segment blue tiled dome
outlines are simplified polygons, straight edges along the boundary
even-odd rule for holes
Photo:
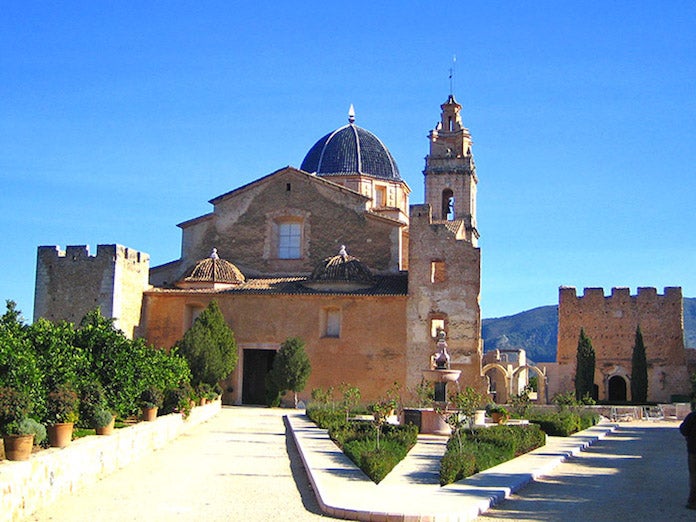
[[[355,125],[351,114],[350,123],[322,137],[309,151],[302,162],[301,169],[306,172],[315,173],[320,176],[339,176],[357,174],[392,180],[401,180],[400,174],[394,158],[380,139],[370,132]]]

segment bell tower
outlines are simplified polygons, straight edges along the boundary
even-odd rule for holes
[[[476,169],[471,150],[472,140],[468,129],[464,127],[460,113],[462,107],[451,93],[446,102],[441,105],[441,120],[429,134],[430,150],[425,159],[426,163],[424,172],[425,180],[425,202],[431,206],[434,221],[463,221],[467,240],[476,246],[479,235],[476,223],[476,198],[477,182]]]

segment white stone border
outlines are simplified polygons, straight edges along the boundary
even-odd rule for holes
[[[141,422],[129,427],[115,430],[112,436],[87,436],[73,441],[66,448],[52,448],[35,453],[26,461],[0,461],[0,522],[21,520],[37,510],[50,504],[63,495],[71,493],[106,476],[151,452],[162,447],[183,433],[218,414],[221,409],[221,401],[217,400],[204,406],[193,408],[189,418],[184,420],[181,414],[175,413],[159,417],[153,422]]]

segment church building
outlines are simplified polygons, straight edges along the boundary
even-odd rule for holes
[[[76,321],[98,305],[128,335],[144,337],[151,344],[167,350],[177,342],[209,303],[215,299],[238,340],[239,366],[223,384],[225,404],[262,404],[265,398],[264,380],[280,344],[289,337],[302,338],[313,367],[310,381],[300,398],[308,398],[311,389],[348,383],[360,387],[364,401],[375,399],[396,381],[406,390],[416,387],[433,351],[438,330],[445,330],[453,368],[462,370],[460,384],[486,390],[481,374],[480,254],[476,216],[477,175],[471,149],[471,136],[462,123],[461,106],[451,94],[441,108],[440,120],[429,135],[430,147],[424,168],[425,203],[409,205],[410,190],[387,147],[376,135],[358,126],[351,106],[347,124],[323,136],[310,148],[299,168],[287,166],[210,200],[212,211],[179,224],[182,231],[181,258],[150,269],[148,255],[117,245],[99,245],[96,257],[85,247],[38,247],[35,316]]]

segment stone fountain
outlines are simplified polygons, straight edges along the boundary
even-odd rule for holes
[[[434,401],[444,408],[447,402],[446,387],[448,382],[456,382],[461,373],[461,370],[454,370],[450,368],[450,356],[447,351],[446,335],[444,330],[438,330],[436,345],[437,350],[431,357],[431,361],[430,368],[422,372],[425,379],[430,382],[434,382]]]
[[[439,330],[437,336],[436,352],[430,357],[430,368],[422,371],[425,381],[433,382],[435,408],[420,410],[420,432],[430,434],[449,435],[451,430],[440,412],[447,409],[447,383],[456,382],[462,371],[450,368],[450,356],[447,351],[446,335],[444,330]]]

